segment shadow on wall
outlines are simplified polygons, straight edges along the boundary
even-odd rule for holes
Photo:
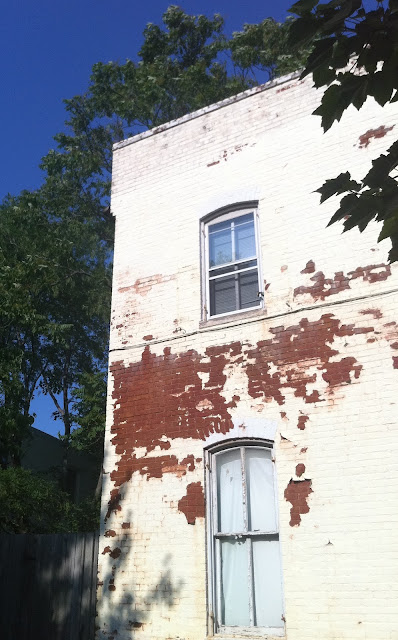
[[[125,535],[117,536],[112,530],[108,530],[100,539],[100,554],[107,557],[102,561],[101,578],[98,583],[96,640],[130,640],[144,630],[152,615],[156,616],[156,608],[160,616],[163,608],[171,609],[175,606],[184,585],[183,580],[173,581],[172,572],[172,556],[169,552],[163,556],[161,563],[155,562],[159,565],[158,576],[153,586],[145,591],[140,583],[139,573],[134,571],[134,564],[129,557],[134,551],[134,536],[126,529]],[[155,570],[150,561],[146,560],[145,564],[153,576]],[[125,520],[131,520],[131,513],[125,513]],[[149,582],[146,575],[145,582]],[[109,533],[115,534],[110,537]]]

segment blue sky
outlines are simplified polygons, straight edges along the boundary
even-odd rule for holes
[[[41,159],[53,145],[52,136],[62,129],[65,116],[62,100],[83,92],[87,86],[92,65],[99,61],[123,61],[127,58],[134,59],[142,41],[142,32],[148,22],[160,23],[162,14],[172,2],[153,0],[138,3],[131,0],[56,0],[13,0],[3,4],[0,28],[0,51],[2,86],[0,105],[0,121],[2,125],[2,152],[0,158],[0,199],[8,193],[16,194],[24,188],[33,189],[40,184],[42,176],[38,166]],[[244,23],[255,23],[269,16],[283,21],[293,0],[256,0],[245,3],[234,0],[186,0],[176,3],[188,13],[212,15],[219,12],[226,19],[226,33],[241,29]],[[49,399],[41,397],[35,403],[34,408],[38,416],[35,426],[56,435],[60,426],[51,419],[53,408]]]

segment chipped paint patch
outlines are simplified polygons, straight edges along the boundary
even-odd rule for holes
[[[309,496],[313,491],[311,487],[313,481],[309,480],[295,480],[291,479],[284,493],[285,500],[292,504],[290,511],[290,527],[299,526],[301,522],[301,516],[309,512],[309,507],[307,500]]]
[[[338,355],[339,351],[330,347],[335,338],[373,331],[373,327],[365,328],[356,328],[352,325],[341,325],[339,320],[332,314],[325,314],[317,321],[310,321],[304,318],[296,325],[288,327],[281,326],[269,330],[274,335],[271,339],[258,342],[256,348],[249,350],[248,357],[254,361],[246,366],[249,380],[248,387],[249,394],[254,398],[262,398],[266,401],[274,400],[280,405],[285,403],[284,389],[294,389],[294,396],[303,398],[306,403],[316,403],[320,398],[321,390],[314,389],[310,391],[308,387],[318,381],[317,371],[322,371],[322,379],[329,384],[326,392],[331,393],[335,387],[351,381],[351,371],[357,379],[362,368],[354,358],[331,359]]]
[[[335,272],[334,277],[326,277],[322,271],[316,272],[310,279],[313,285],[302,285],[294,289],[294,297],[306,294],[310,295],[314,301],[323,301],[329,297],[340,293],[351,288],[350,281],[360,278],[367,282],[372,283],[383,281],[391,276],[391,266],[387,264],[382,263],[380,264],[368,265],[364,267],[358,267],[345,275],[342,271]],[[312,273],[312,271],[307,269],[309,262],[306,266],[300,273]],[[311,261],[314,268],[315,270],[315,264]]]
[[[116,454],[122,456],[110,477],[117,488],[129,480],[135,471],[149,477],[161,477],[164,472],[186,474],[186,466],[181,465],[174,456],[153,457],[145,456],[138,459],[133,452],[138,447],[145,447],[148,453],[156,447],[167,448],[171,445],[163,441],[178,438],[206,439],[211,433],[226,433],[234,427],[228,409],[237,405],[235,399],[228,404],[222,394],[227,377],[223,370],[230,359],[241,352],[240,342],[221,347],[208,347],[203,358],[194,350],[172,355],[170,348],[165,348],[162,355],[154,355],[146,345],[140,362],[133,363],[126,367],[123,362],[115,362],[110,368],[114,378],[113,397],[115,401],[114,422],[111,430]],[[198,374],[209,374],[202,377]],[[113,502],[116,494],[112,495]]]
[[[372,139],[378,139],[383,137],[394,128],[394,125],[387,127],[385,125],[381,125],[381,126],[375,129],[370,129],[359,137],[359,145],[358,143],[359,148],[367,148],[370,143]]]
[[[306,424],[309,419],[309,416],[307,415],[300,415],[298,419],[297,428],[300,430],[305,430]]]
[[[300,463],[296,465],[296,469],[295,472],[297,477],[301,477],[305,472],[306,467],[305,466],[303,463]]]
[[[180,512],[184,513],[188,524],[194,525],[196,521],[196,518],[204,518],[205,514],[205,504],[203,488],[200,482],[190,483],[187,487],[186,495],[181,498],[178,503],[178,508]]]
[[[311,261],[308,261],[305,267],[300,273],[303,274],[307,274],[314,273],[315,271],[315,264],[313,260],[309,260]]]

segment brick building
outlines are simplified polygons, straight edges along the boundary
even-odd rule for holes
[[[341,235],[341,225],[325,228],[337,201],[319,205],[319,195],[313,192],[327,179],[349,168],[359,178],[393,139],[397,105],[381,108],[370,100],[360,112],[351,110],[325,135],[317,117],[310,115],[321,99],[310,82],[290,75],[115,145],[112,208],[116,221],[116,235],[102,534],[100,545],[98,639],[202,640],[208,636],[285,638],[289,640],[398,639],[397,384],[398,380],[397,269],[387,264],[388,243],[376,244],[377,229]]]

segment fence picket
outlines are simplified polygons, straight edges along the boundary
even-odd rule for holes
[[[2,623],[1,640],[32,640],[47,638],[54,640],[94,640],[94,627],[96,596],[98,533],[36,535],[28,534],[13,535],[0,533],[0,619]]]

